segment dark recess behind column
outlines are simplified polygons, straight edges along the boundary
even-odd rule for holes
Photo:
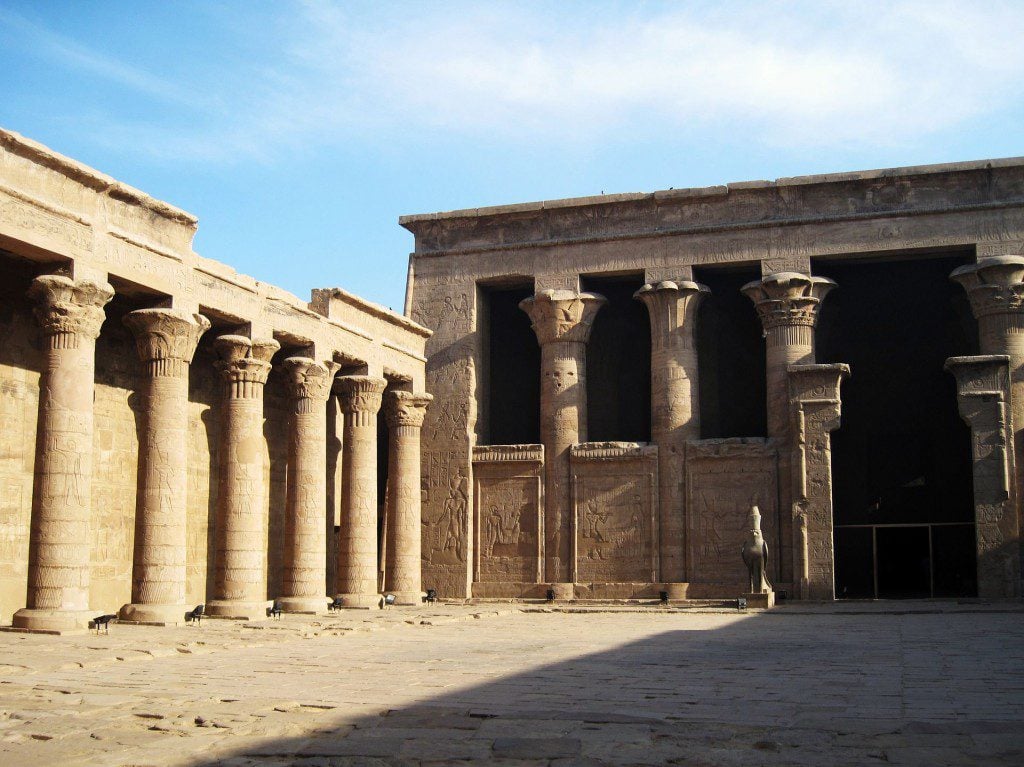
[[[489,390],[489,429],[483,430],[489,444],[535,444],[540,442],[540,348],[528,315],[519,308],[520,301],[533,295],[533,286],[509,288],[484,288],[483,293],[489,317],[489,379],[486,384]]]
[[[702,302],[698,312],[697,327],[701,437],[705,439],[737,437],[765,437],[767,429],[765,346],[762,327],[753,304],[741,291],[743,285],[761,277],[758,265],[737,268],[694,268],[694,280],[708,287],[711,292]]]
[[[587,348],[588,439],[592,441],[650,441],[651,429],[650,380],[650,326],[646,307],[632,296],[644,283],[643,275],[607,277],[582,277],[581,284],[582,290],[600,293],[609,301],[597,313]]]

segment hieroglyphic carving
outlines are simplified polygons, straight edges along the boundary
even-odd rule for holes
[[[1021,596],[1019,524],[1014,504],[1016,488],[1012,481],[1014,458],[1014,436],[1011,430],[1009,417],[1010,381],[1010,357],[1003,355],[948,358],[946,368],[956,379],[960,415],[971,428],[972,458],[974,488],[978,589],[979,596],[992,598]]]
[[[830,433],[840,426],[840,384],[850,373],[849,366],[841,364],[824,365],[795,365],[789,367],[791,401],[794,439],[791,444],[792,487],[791,528],[794,532],[795,571],[794,584],[800,598],[822,600],[834,599],[835,591]]]
[[[657,486],[658,447],[641,443],[584,443],[571,448],[574,521],[574,581],[585,583],[649,583],[658,581],[659,564],[658,491]]]
[[[691,583],[714,583],[738,593],[747,591],[747,572],[739,556],[740,549],[745,538],[750,507],[757,505],[762,513],[762,533],[771,550],[778,539],[777,508],[777,450],[771,440],[739,438],[733,439],[690,441],[687,446],[686,476],[688,517],[686,537],[690,567],[689,579]],[[773,557],[769,564],[769,580],[777,579],[777,564]]]

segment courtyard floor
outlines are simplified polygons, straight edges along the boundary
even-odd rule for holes
[[[396,764],[679,765],[1024,765],[1024,614],[1019,605],[892,603],[806,608],[791,604],[768,613],[613,607],[560,611],[538,606],[484,605],[354,611],[331,617],[294,616],[253,624],[205,619],[201,627],[161,628],[113,624],[109,634],[56,637],[0,632],[0,765],[68,765],[253,765],[257,767]]]

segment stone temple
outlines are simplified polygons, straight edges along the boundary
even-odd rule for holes
[[[706,188],[593,197],[403,217],[400,223],[415,235],[404,316],[335,288],[314,290],[308,303],[193,252],[195,217],[9,131],[0,133],[0,624],[43,632],[80,629],[99,611],[142,623],[176,623],[196,603],[215,616],[255,619],[276,599],[285,611],[318,612],[336,597],[347,607],[375,607],[386,592],[400,604],[418,602],[427,588],[448,599],[672,599],[734,598],[750,589],[740,553],[755,505],[769,553],[766,578],[785,598],[1021,597],[1020,503],[1024,486],[1024,207],[1024,158],[761,181]]]

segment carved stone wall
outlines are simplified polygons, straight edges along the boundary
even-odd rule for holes
[[[543,445],[509,445],[474,448],[474,475],[475,545],[474,582],[520,584],[543,582],[544,542],[543,535]]]
[[[776,584],[778,569],[777,449],[771,440],[747,438],[689,441],[686,450],[688,528],[686,534],[691,574],[689,596],[698,597],[745,593],[749,588],[746,569],[739,555],[745,538],[750,507],[757,504],[762,514],[762,532],[769,549],[768,579]]]
[[[434,588],[442,597],[469,597],[472,576],[473,549],[472,468],[471,449],[475,440],[477,371],[481,340],[476,330],[477,295],[474,281],[451,276],[440,280],[417,277],[411,310],[414,320],[435,330],[427,345],[426,389],[437,395],[427,412],[422,431],[422,460],[423,588]]]
[[[614,443],[583,443],[572,447],[570,455],[573,496],[574,583],[652,583],[657,581],[659,569],[658,447],[642,443]]]

